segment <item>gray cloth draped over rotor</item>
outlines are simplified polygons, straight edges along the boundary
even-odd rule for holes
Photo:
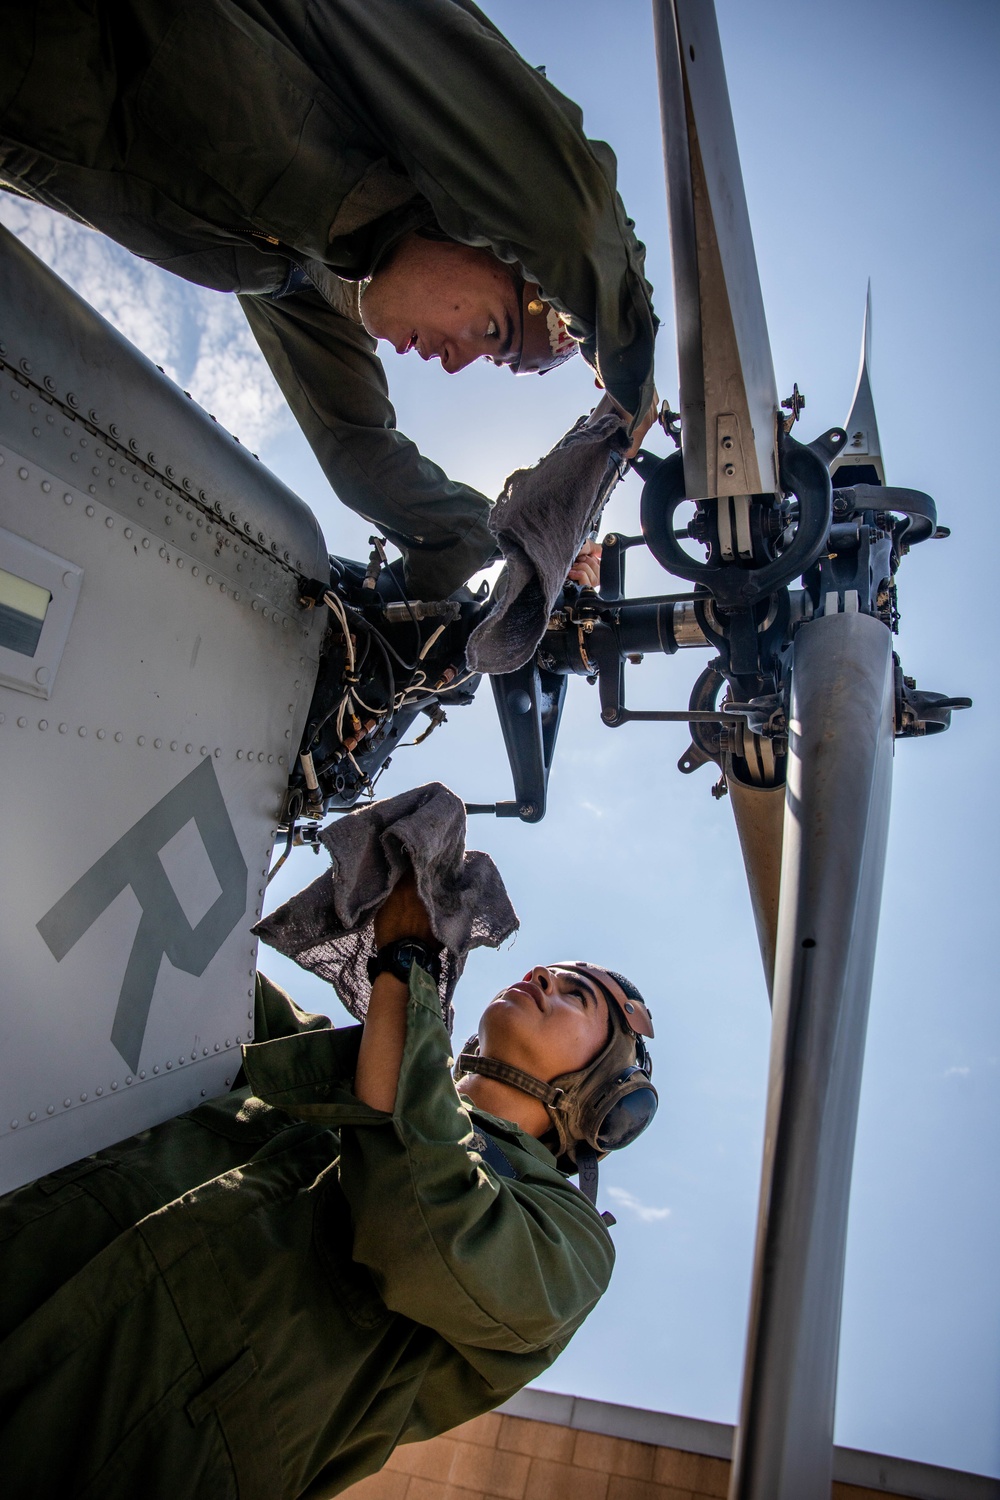
[[[330,855],[332,868],[256,925],[253,931],[266,943],[331,983],[346,1008],[361,1021],[366,1014],[371,988],[365,964],[376,951],[373,924],[377,911],[411,864],[435,936],[444,946],[440,987],[444,1018],[451,1029],[452,995],[470,948],[485,945],[496,947],[520,925],[497,868],[487,853],[465,850],[466,816],[463,801],[441,783],[431,783],[345,814],[319,834]]]
[[[466,651],[468,665],[473,671],[497,674],[510,673],[529,661],[543,638],[554,603],[564,586],[570,568],[588,534],[596,524],[629,442],[623,418],[615,412],[581,419],[536,466],[512,473],[487,521],[505,557],[506,566],[499,579],[493,607],[471,634]]]

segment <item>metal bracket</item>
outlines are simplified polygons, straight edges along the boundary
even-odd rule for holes
[[[739,418],[734,412],[718,414],[716,425],[716,470],[720,495],[720,512],[721,508],[721,495],[745,497],[750,488],[748,479]]]
[[[893,658],[895,704],[894,717],[895,738],[909,738],[941,733],[950,727],[952,711],[972,707],[972,699],[967,697],[951,697],[931,691],[917,691],[915,679],[903,675],[898,655],[894,653]]]

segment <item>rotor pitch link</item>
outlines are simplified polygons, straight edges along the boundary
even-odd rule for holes
[[[734,719],[742,719],[750,723],[762,717],[766,710],[753,703],[741,704],[726,702],[717,710],[684,709],[680,710],[630,710],[624,707],[617,711],[613,722],[617,725],[630,721],[652,721],[725,724]],[[937,707],[971,706],[971,700],[945,700]],[[608,716],[603,716],[608,723],[613,721]],[[766,700],[768,709],[771,705],[771,700]],[[755,726],[752,732],[761,733]]]
[[[630,710],[626,708],[607,710],[602,714],[602,720],[610,726],[617,727],[629,721],[703,723],[715,723],[720,724],[728,722],[730,717],[748,713],[749,709],[745,706],[727,705],[727,712],[695,710],[690,709],[657,711],[651,710]]]

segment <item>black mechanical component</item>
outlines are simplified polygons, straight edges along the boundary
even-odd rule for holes
[[[833,491],[833,520],[825,553],[803,579],[815,610],[826,612],[826,598],[838,600],[838,608],[876,614],[894,633],[899,625],[894,577],[902,559],[913,545],[931,538],[949,535],[947,529],[938,527],[935,503],[928,495],[912,490],[865,483]]]
[[[548,779],[567,688],[567,678],[534,661],[515,672],[491,677],[491,683],[513,777],[515,794],[514,801],[500,802],[489,808],[499,817],[516,816],[528,823],[540,821],[545,814]]]
[[[791,424],[797,421],[806,403],[804,394],[800,392],[797,383],[794,383],[792,396],[781,400],[781,407],[790,413],[790,417],[785,420],[789,423],[786,430],[790,430]]]
[[[903,675],[898,655],[894,653],[895,733],[896,738],[909,738],[940,733],[950,727],[952,710],[972,707],[972,699],[965,697],[952,697],[929,691],[918,691],[914,678]]]
[[[685,498],[681,454],[662,460],[641,452],[632,463],[645,480],[641,505],[642,535],[605,537],[600,592],[566,587],[529,674],[582,675],[599,684],[602,721],[614,728],[632,721],[688,721],[693,742],[678,763],[685,774],[710,761],[721,767],[720,795],[732,778],[745,786],[779,786],[784,782],[788,740],[787,709],[792,638],[801,624],[827,612],[856,612],[874,615],[894,632],[898,623],[895,577],[901,558],[916,542],[949,534],[938,526],[934,500],[920,492],[863,483],[831,492],[828,474],[848,441],[845,429],[834,427],[806,446],[785,435],[779,439],[784,497],[748,496],[698,503],[693,521],[681,531],[674,530],[674,515]],[[687,709],[633,711],[625,705],[625,666],[651,652],[669,654],[691,645],[712,645],[719,654],[697,679]],[[913,683],[897,672],[896,734],[902,737],[938,732],[949,724],[951,711],[970,702],[916,691]],[[625,598],[625,552],[644,542],[666,569],[695,583],[694,593],[635,599]],[[536,768],[516,781],[519,798],[536,809],[542,803],[558,715],[552,718],[544,752],[518,749],[519,764]],[[679,546],[682,536],[702,543],[709,558],[702,564]],[[504,721],[509,754],[517,731],[509,711]],[[800,572],[805,589],[791,592],[788,586]],[[525,715],[532,697],[521,684]]]
[[[367,568],[348,559],[330,558],[331,582],[325,589],[303,580],[303,595],[331,611],[319,673],[285,807],[284,824],[293,829],[297,817],[321,818],[327,811],[351,808],[363,795],[370,795],[378,776],[421,713],[431,720],[421,739],[445,719],[445,708],[470,703],[480,679],[465,669],[465,644],[485,601],[464,588],[446,602],[408,601],[396,566],[383,567],[381,547],[375,548]]]
[[[799,502],[795,510],[787,499],[779,502],[769,495],[726,497],[713,502],[699,501],[697,516],[686,534],[709,546],[709,561],[699,562],[682,549],[672,526],[677,508],[688,499],[685,492],[683,460],[679,452],[658,463],[650,454],[634,465],[645,480],[641,506],[641,528],[650,550],[667,571],[700,584],[724,607],[748,606],[792,581],[818,558],[828,535],[831,516],[831,490],[828,467],[819,454],[785,434],[779,440],[782,487]],[[735,563],[722,531],[739,533],[739,562]]]
[[[837,468],[848,434],[835,426],[805,446],[779,430],[781,495],[734,496],[697,502],[693,521],[676,531],[673,518],[686,497],[681,453],[662,460],[643,452],[632,463],[644,480],[640,535],[604,538],[599,592],[567,583],[533,661],[491,681],[514,784],[514,799],[467,808],[536,823],[542,816],[569,676],[583,676],[599,687],[601,718],[610,728],[636,721],[688,722],[693,742],[677,764],[685,774],[710,761],[722,770],[717,796],[736,783],[745,788],[781,787],[787,762],[791,643],[801,624],[829,613],[870,613],[895,633],[898,623],[895,574],[910,546],[949,533],[938,525],[934,501],[920,492],[870,483],[857,467],[838,471],[866,481],[831,491],[829,471]],[[388,566],[379,538],[367,565],[331,558],[331,584],[301,579],[302,600],[330,608],[330,621],[319,678],[286,804],[285,824],[301,843],[298,820],[349,807],[372,790],[378,775],[421,712],[430,722],[415,744],[445,719],[446,706],[470,702],[480,680],[465,669],[465,644],[487,601],[464,589],[445,602],[407,601],[396,565]],[[668,655],[692,646],[712,646],[717,654],[695,683],[687,708],[635,711],[625,703],[625,668],[651,653]],[[895,663],[895,734],[904,738],[942,732],[954,711],[971,701],[918,690]],[[663,567],[694,584],[690,593],[625,598],[625,553],[646,544]],[[682,537],[705,546],[708,560],[701,562],[680,547]],[[804,588],[789,590],[799,574]]]

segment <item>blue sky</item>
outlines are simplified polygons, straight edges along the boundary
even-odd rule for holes
[[[1000,1475],[1000,1222],[996,1162],[1000,1133],[1000,1029],[996,974],[997,678],[989,612],[997,387],[998,91],[1000,8],[986,0],[787,0],[717,5],[778,382],[784,395],[796,380],[808,400],[799,430],[806,439],[846,417],[855,379],[867,278],[874,289],[873,381],[888,481],[930,491],[953,538],[915,550],[900,572],[901,659],[921,687],[974,696],[977,705],[944,736],[900,745],[851,1205],[836,1435],[842,1444]],[[468,1035],[486,998],[531,962],[583,953],[628,973],[650,999],[657,1025],[655,1062],[662,1109],[647,1136],[601,1171],[604,1196],[617,1215],[618,1272],[611,1291],[542,1384],[551,1389],[731,1422],[738,1402],[760,1158],[770,1016],[730,810],[710,798],[711,770],[683,778],[674,767],[688,740],[682,726],[600,727],[595,691],[572,681],[545,822],[534,828],[474,819],[469,842],[494,854],[523,922],[512,949],[472,956],[460,996],[459,1029]],[[233,302],[155,273],[85,230],[9,202],[0,216],[303,496],[319,515],[331,550],[364,557],[369,529],[336,502],[287,414]],[[525,56],[584,107],[588,132],[616,148],[622,194],[645,242],[660,315],[659,392],[677,397],[661,152],[649,9],[643,0],[495,0],[485,8]],[[580,362],[538,383],[479,365],[457,378],[385,351],[400,426],[453,474],[495,495],[509,470],[538,458],[595,397]],[[388,792],[437,777],[482,802],[510,792],[489,690],[418,750],[399,753],[381,786]],[[629,670],[634,706],[682,707],[704,655],[690,652]],[[268,955],[263,965],[308,1007],[326,1008],[326,987]],[[606,527],[637,531],[638,480],[629,478],[608,508]],[[276,900],[320,871],[304,851],[275,885]],[[671,587],[656,565],[633,555],[633,592]]]

